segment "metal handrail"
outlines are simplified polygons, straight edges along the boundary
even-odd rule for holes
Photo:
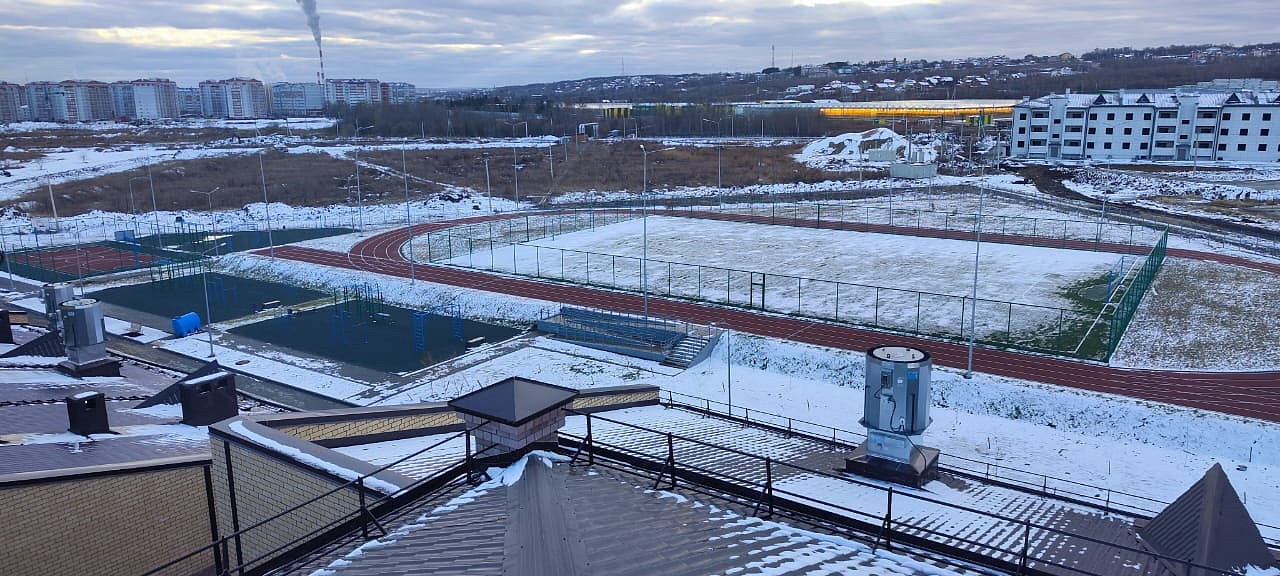
[[[972,469],[961,467],[961,471],[975,475],[981,473],[985,479],[997,479],[1035,489],[1036,485],[1019,481],[1011,476],[991,475],[992,470],[1003,470],[1022,475],[1029,475],[1041,479],[1038,492],[1043,495],[1050,495],[1051,482],[1062,483],[1096,491],[1103,491],[1106,495],[1101,505],[1102,509],[1122,511],[1121,506],[1131,512],[1153,515],[1171,503],[1159,499],[1066,479],[1041,473],[1030,472],[989,462],[948,453],[940,453],[950,459],[979,465],[985,468],[982,472]],[[776,418],[788,422],[788,433],[805,435],[817,440],[852,448],[853,446],[838,439],[837,435],[842,434],[865,440],[865,434],[832,426],[775,414],[766,411],[743,408],[743,416],[713,410],[712,405],[723,405],[723,402],[664,389],[667,394],[667,405],[732,418],[742,418],[750,423],[752,413]],[[803,424],[832,431],[830,438],[816,436],[799,429],[793,429],[792,423]],[[1160,509],[1149,509],[1131,504],[1123,506],[1111,496],[1120,496],[1154,504]],[[1083,493],[1054,489],[1052,495],[1061,493],[1087,500],[1097,501],[1098,498]],[[1280,527],[1255,521],[1258,526],[1280,532]],[[687,398],[697,400],[700,404],[678,402],[675,397]],[[1270,545],[1280,545],[1280,540],[1269,536],[1267,540]],[[777,425],[767,422],[759,422],[764,424]]]
[[[272,522],[341,491],[355,487],[363,494],[367,489],[364,485],[365,480],[377,474],[387,471],[409,459],[436,448],[459,437],[465,437],[469,440],[473,431],[483,425],[482,423],[451,435],[431,445],[405,456],[374,471],[351,480],[295,506],[279,512],[230,534],[225,535],[210,543],[144,573],[140,576],[150,576],[200,554],[226,546],[230,542],[263,525]],[[369,508],[383,503],[420,485],[439,479],[449,472],[447,468],[445,472],[419,480],[393,494],[382,494],[371,504],[366,504],[348,514],[301,537],[286,543],[276,549],[252,559],[244,560],[237,567],[225,567],[222,573],[226,574],[234,570],[243,571],[245,567],[269,557],[277,552],[287,549],[322,531],[341,524],[361,515],[370,514]],[[449,468],[468,463],[480,453],[472,454],[468,440],[466,456]]]
[[[1033,523],[1028,521],[923,496],[902,492],[896,492],[901,497],[905,497],[935,505],[1023,526],[1029,535],[1031,529],[1072,538],[1122,551],[1130,552],[1186,567],[1206,570],[1213,574],[1230,575],[1234,573],[1185,560],[1171,557],[1147,550],[1108,542],[1092,537]],[[777,462],[769,458],[747,453],[740,450],[612,419],[596,415],[567,409],[569,413],[586,417],[589,422],[594,419],[665,437],[668,443],[668,459],[674,459],[672,444],[676,439],[765,462],[767,466],[778,465],[785,466],[804,473],[855,484],[885,492],[888,498],[884,520],[886,526],[892,526],[892,497],[895,492],[892,487],[886,487],[793,464]],[[1028,547],[1024,546],[1021,552],[1013,552],[1020,555],[1021,565],[1025,567],[1029,561],[1065,568],[1085,574],[1093,574],[1076,568],[1057,565],[1050,561],[1036,557],[1030,557]],[[596,439],[591,435],[583,437],[561,432],[561,436],[580,439],[583,447],[594,454],[594,446],[611,446]],[[964,537],[934,531],[899,521],[898,525],[921,531],[939,534],[951,539],[967,542]],[[710,472],[739,485],[749,486],[759,484],[721,472]],[[972,542],[987,548],[1009,552],[989,543]],[[653,455],[626,449],[644,459],[654,459]],[[680,469],[703,470],[695,465],[683,464]],[[823,507],[845,509],[840,506],[820,501]],[[808,496],[790,493],[812,502],[820,502]],[[776,494],[778,490],[769,485],[769,494]],[[671,473],[673,477],[677,472],[673,466]],[[659,483],[663,475],[659,474]]]

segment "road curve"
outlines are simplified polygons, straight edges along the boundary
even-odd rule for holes
[[[1117,368],[1096,363],[979,347],[974,352],[974,371],[1190,407],[1280,423],[1280,372],[1210,372]],[[968,348],[964,344],[892,334],[826,322],[650,296],[648,306],[651,315],[703,324],[715,323],[738,331],[860,352],[877,345],[898,344],[929,350],[936,364],[962,369],[967,365]],[[631,313],[642,313],[644,304],[642,295],[520,278],[479,271],[426,264],[414,264],[411,273],[418,280],[554,302]],[[289,246],[275,247],[275,256],[317,264],[409,278],[412,268],[399,250],[413,236],[464,224],[526,215],[514,213],[421,224],[377,234],[358,243],[347,253]],[[965,240],[973,240],[972,232],[843,222],[820,222],[723,213],[655,210],[654,214],[831,229],[883,232]],[[983,233],[982,241],[1040,246],[1145,254],[1149,248],[1119,244]],[[1280,274],[1280,265],[1191,250],[1169,249],[1169,256],[1221,262]]]

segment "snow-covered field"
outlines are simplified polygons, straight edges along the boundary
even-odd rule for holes
[[[934,369],[934,426],[925,434],[925,442],[957,456],[993,461],[1003,466],[1052,475],[1168,501],[1190,485],[1214,462],[1221,463],[1257,521],[1280,527],[1280,425],[1188,409],[978,374],[967,380],[954,370]],[[244,370],[337,397],[367,394],[370,404],[444,400],[508,376],[522,375],[565,385],[583,387],[636,383],[657,384],[670,391],[723,401],[732,393],[734,408],[775,413],[854,431],[862,399],[862,354],[734,333],[722,341],[709,360],[681,372],[650,363],[537,338],[532,345],[450,373],[434,373],[409,382],[357,382],[306,370],[311,361],[277,351],[270,357],[235,350],[234,339],[215,332],[216,353],[249,361]],[[657,217],[648,219],[649,258],[717,263],[731,268],[744,261],[782,273],[814,277],[863,278],[884,267],[893,271],[878,279],[905,287],[928,286],[944,292],[963,294],[972,281],[972,244],[928,246],[949,255],[932,260],[908,252],[917,239],[852,234],[833,244],[825,242],[827,230],[769,230],[768,241],[761,240],[759,228],[711,227],[707,221]],[[415,308],[448,300],[460,304],[468,317],[530,320],[555,307],[550,303],[323,267],[246,254],[224,255],[219,266],[226,271],[335,287],[361,282],[375,283],[389,301]],[[1102,255],[1069,255],[1063,263],[1044,261],[1045,255],[983,244],[979,295],[1040,301],[1051,297],[1053,282],[1044,282],[1050,273],[1074,277],[1104,270],[1119,258]],[[571,234],[537,241],[555,249],[573,247],[634,257],[642,236],[634,219],[590,235]],[[414,204],[411,217],[419,222],[475,214],[470,203],[431,202]],[[367,205],[366,222],[397,226],[405,217],[405,205]],[[201,359],[209,353],[204,334],[165,342],[166,347]],[[314,210],[271,205],[272,222],[304,223],[316,217]],[[1197,326],[1221,347],[1231,347],[1233,318],[1220,318],[1214,327]],[[1143,312],[1135,322],[1144,342],[1173,338],[1182,327],[1142,326]],[[222,222],[261,222],[263,204],[218,215]],[[362,237],[352,236],[311,241],[313,246],[342,250]],[[807,247],[801,257],[779,258],[765,249],[788,244]],[[354,207],[331,207],[326,213],[354,219]],[[1017,268],[1003,269],[994,259],[1024,260]],[[663,282],[665,272],[653,265],[649,282]],[[1141,366],[1143,353],[1137,348],[1126,360]],[[873,260],[876,249],[890,253],[882,260]],[[1032,278],[1026,271],[1038,268],[1047,272]],[[685,193],[715,196],[705,188]],[[1267,286],[1248,287],[1266,295]]]

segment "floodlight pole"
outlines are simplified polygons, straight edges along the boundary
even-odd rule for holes
[[[213,211],[212,204],[212,200],[213,194],[220,190],[220,187],[216,187],[209,191],[191,190],[191,192],[206,195],[208,202],[208,210],[211,220],[211,225],[214,237],[214,244],[213,248],[215,257],[218,257],[217,246],[218,243],[216,225],[216,220],[212,215]]]
[[[205,303],[206,305],[206,322],[204,327],[208,338],[209,352],[208,358],[214,358],[215,356],[212,334],[212,321],[207,278],[208,265],[207,262],[202,272],[202,279]]]
[[[408,240],[409,250],[409,258],[411,277],[411,284],[416,282],[412,243],[413,237],[413,226],[411,218],[407,164],[404,145],[402,145],[402,171],[404,182],[405,196],[406,200],[405,204],[406,212],[406,222],[409,232]]]
[[[976,340],[976,313],[977,301],[976,294],[978,278],[979,259],[983,211],[983,188],[979,187],[979,208],[978,217],[975,229],[975,241],[974,276],[972,288],[972,301],[970,315],[970,334],[967,357],[967,367],[964,375],[966,379],[972,377],[974,352]]]
[[[486,152],[482,159],[485,165],[486,185],[486,194],[488,198],[489,209],[491,213],[494,213],[492,199],[491,180],[490,182],[489,162],[490,158]]]
[[[373,128],[374,125],[359,127],[357,124],[354,136],[357,142],[354,154],[355,162],[355,171],[357,183],[358,211],[358,227],[359,235],[363,235],[364,231],[363,212],[363,207],[360,174],[359,155],[360,147],[358,141],[360,131]]]
[[[159,248],[161,244],[161,240],[162,236],[158,216],[158,209],[155,192],[153,176],[152,175],[151,165],[148,161],[147,166],[147,177],[149,181],[150,190],[153,207],[153,216],[155,227],[155,232],[157,243],[157,247]]]
[[[670,147],[649,152],[640,144],[640,149],[642,153],[642,238],[641,278],[643,301],[643,313],[646,321],[649,317],[648,295],[647,284],[647,215],[648,211],[647,192],[647,154],[674,149]]]
[[[272,236],[272,227],[271,229],[269,202],[267,195],[267,186],[265,178],[265,173],[263,161],[263,152],[259,151],[260,173],[262,183],[265,215],[266,217],[267,232],[269,243],[269,256],[274,259],[274,244]]]

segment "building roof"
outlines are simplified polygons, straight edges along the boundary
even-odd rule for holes
[[[1236,493],[1220,464],[1215,463],[1204,476],[1139,531],[1145,543],[1160,554],[1226,570],[1236,570],[1247,565],[1268,566],[1275,562],[1252,519]]]
[[[811,532],[691,500],[680,494],[652,490],[637,477],[601,468],[570,466],[565,457],[536,452],[505,469],[490,469],[493,479],[393,530],[386,536],[295,571],[301,575],[322,567],[330,576],[365,576],[393,574],[559,575],[696,574],[747,572],[781,575],[820,573],[861,574],[949,574],[947,569],[845,539]]]
[[[1199,108],[1212,108],[1227,105],[1274,105],[1280,102],[1280,92],[1258,91],[1193,91],[1183,90],[1162,90],[1128,91],[1110,93],[1083,93],[1053,94],[1029,100],[1016,105],[1020,107],[1042,108],[1050,106],[1051,100],[1065,98],[1067,107],[1072,108],[1087,108],[1093,106],[1145,106],[1161,108],[1177,108],[1178,98],[1197,97]]]
[[[447,402],[450,406],[459,412],[514,426],[518,426],[540,415],[563,406],[577,396],[577,390],[516,377],[512,377]]]

